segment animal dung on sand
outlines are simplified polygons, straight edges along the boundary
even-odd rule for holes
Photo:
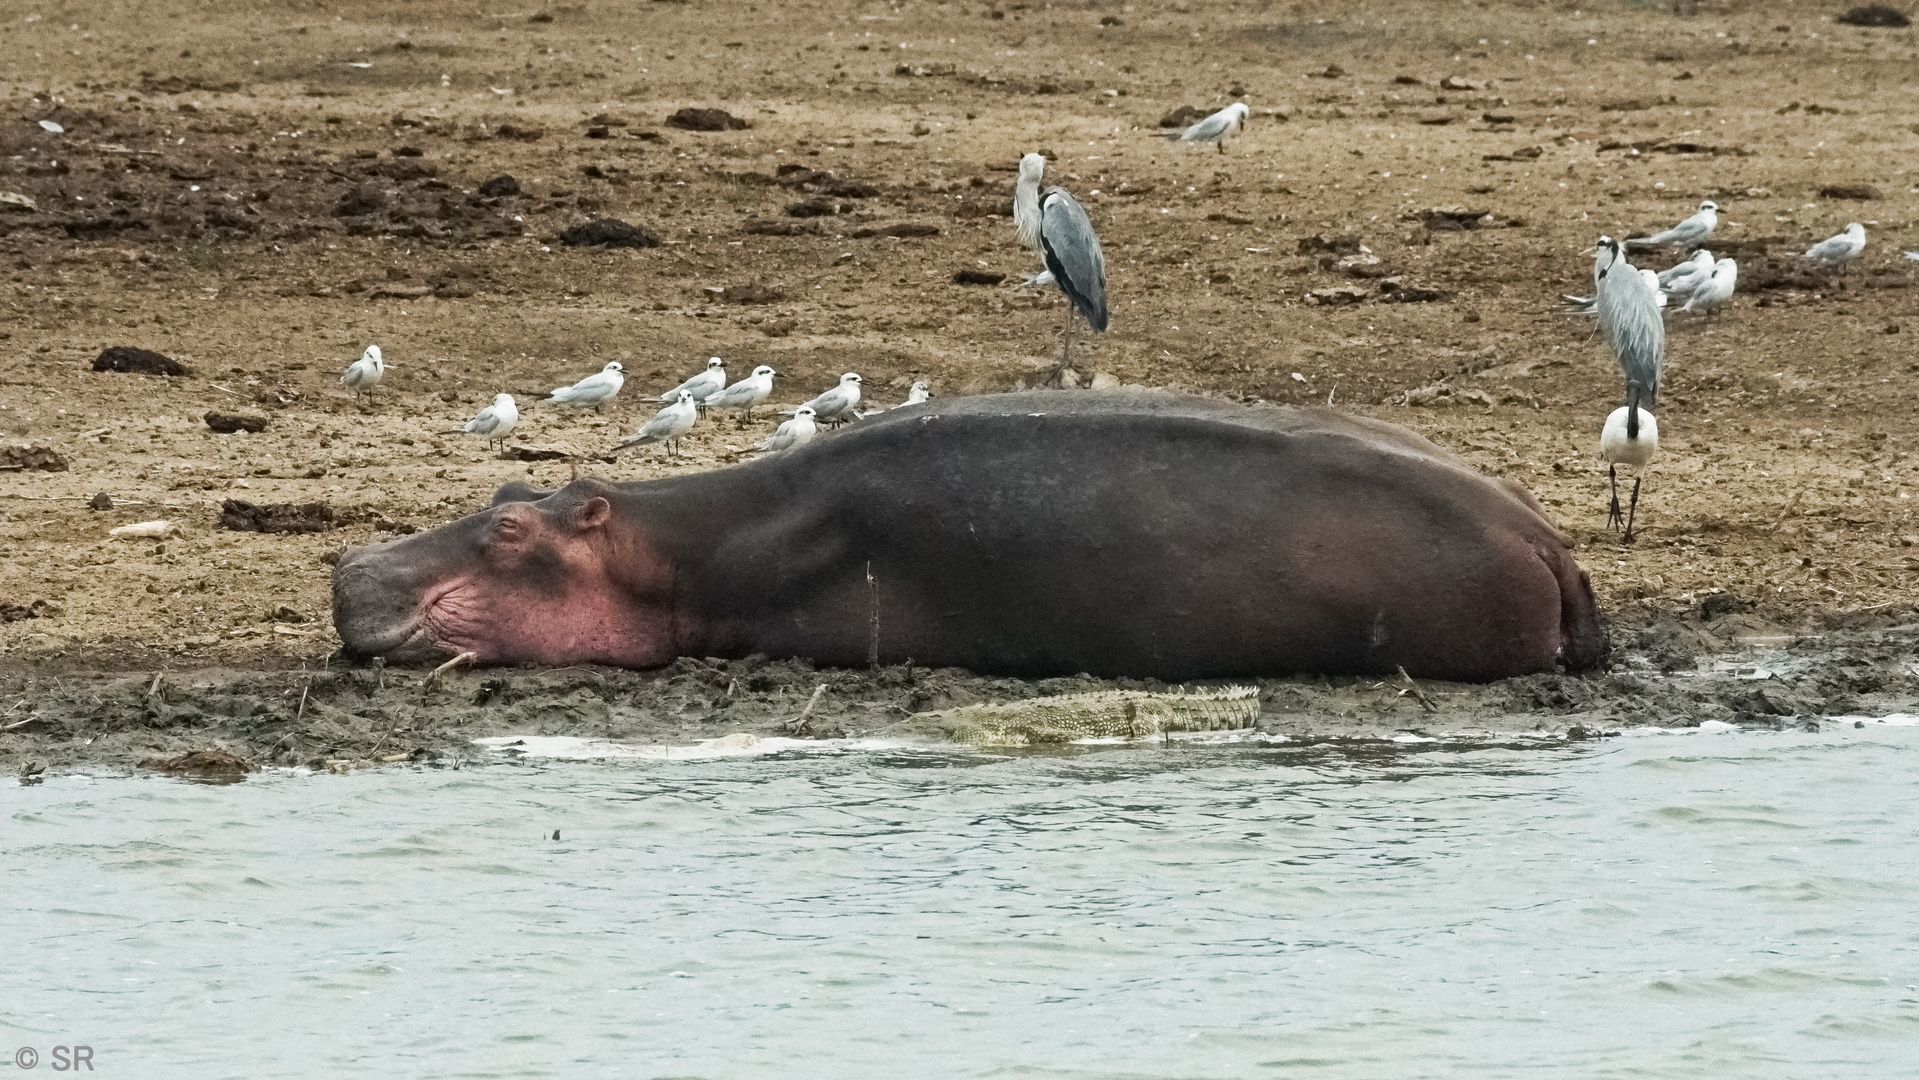
[[[135,347],[113,346],[103,350],[92,362],[92,370],[98,372],[134,373],[178,377],[189,375],[191,370],[182,363],[155,351]]]

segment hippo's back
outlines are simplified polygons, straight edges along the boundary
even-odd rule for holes
[[[1252,408],[1169,394],[1035,393],[940,400],[894,411],[797,451],[739,469],[764,504],[752,525],[730,535],[694,588],[714,628],[716,652],[751,650],[856,664],[874,656],[1026,674],[1087,672],[1183,678],[1307,671],[1377,673],[1400,667],[1432,677],[1482,679],[1587,662],[1598,633],[1589,593],[1560,536],[1529,499],[1404,428],[1315,408]]]

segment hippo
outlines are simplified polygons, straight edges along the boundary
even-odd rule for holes
[[[1593,595],[1568,541],[1528,494],[1399,426],[1315,407],[1245,406],[1175,394],[1035,391],[929,401],[864,419],[845,432],[745,465],[633,483],[584,478],[550,492],[510,483],[487,509],[429,531],[345,551],[333,571],[334,621],[349,657],[422,664],[470,652],[477,663],[659,667],[679,657],[799,657],[832,667],[910,662],[1022,677],[1086,674],[1179,680],[1314,673],[1478,681],[1600,664],[1607,642]]]

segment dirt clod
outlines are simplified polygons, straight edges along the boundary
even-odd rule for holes
[[[51,448],[35,445],[5,444],[0,446],[0,471],[22,472],[35,471],[56,472],[68,470],[69,466],[65,458]]]
[[[171,757],[151,757],[138,762],[141,768],[176,776],[210,782],[236,782],[244,778],[246,774],[259,771],[258,765],[227,750],[216,748],[191,751]]]
[[[988,272],[970,269],[961,269],[954,273],[953,280],[956,284],[971,285],[993,286],[1002,283],[1007,275],[1000,273]]]
[[[96,372],[113,372],[157,375],[178,377],[190,374],[190,370],[187,366],[160,353],[135,347],[113,346],[102,351],[93,361],[91,369]]]
[[[1911,25],[1911,18],[1902,12],[1883,4],[1876,3],[1852,8],[1836,18],[1839,23],[1863,27],[1888,28],[1903,28]]]
[[[582,223],[569,227],[558,235],[558,242],[572,247],[649,248],[658,247],[661,242],[659,237],[645,229],[614,218],[603,218]]]
[[[261,505],[230,499],[222,503],[219,524],[221,528],[235,531],[273,533],[306,533],[330,531],[344,523],[332,507],[324,503],[284,503]]]
[[[667,117],[665,123],[669,126],[683,130],[708,132],[747,129],[750,125],[746,120],[736,117],[722,109],[689,107],[680,109]]]
[[[521,194],[521,186],[514,176],[502,174],[482,182],[476,190],[480,196],[488,198],[499,198]]]
[[[89,509],[96,511],[107,511],[113,509],[113,500],[107,493],[103,492],[94,495],[88,502]]]
[[[1878,188],[1868,184],[1847,184],[1845,185],[1828,185],[1820,188],[1818,194],[1823,198],[1841,200],[1872,201],[1882,199],[1883,195]]]
[[[243,431],[253,433],[264,431],[268,423],[267,418],[241,415],[231,415],[210,411],[202,418],[209,428],[217,433],[230,434]]]

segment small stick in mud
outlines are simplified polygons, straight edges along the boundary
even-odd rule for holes
[[[1426,712],[1438,712],[1437,707],[1420,689],[1412,678],[1401,664],[1397,670],[1406,687],[1406,692],[1409,692]]]
[[[383,657],[372,657],[371,664],[376,669],[377,675],[377,687],[380,691],[385,689],[385,683],[384,679],[386,664]]]
[[[310,683],[302,687],[302,695],[296,712],[295,723],[302,721],[307,702],[310,689]]]
[[[459,654],[435,668],[427,677],[426,684],[431,685],[442,675],[457,666],[471,661],[477,658],[477,652],[467,651]]]
[[[155,698],[159,693],[163,676],[163,672],[156,672],[154,679],[148,690],[147,695],[149,699]]]
[[[807,704],[799,716],[784,725],[790,733],[799,733],[805,728],[807,720],[826,688],[827,684],[823,683],[817,685]]]
[[[1792,515],[1805,492],[1806,488],[1800,488],[1791,495],[1771,526],[1769,531],[1777,532],[1786,519]]]

